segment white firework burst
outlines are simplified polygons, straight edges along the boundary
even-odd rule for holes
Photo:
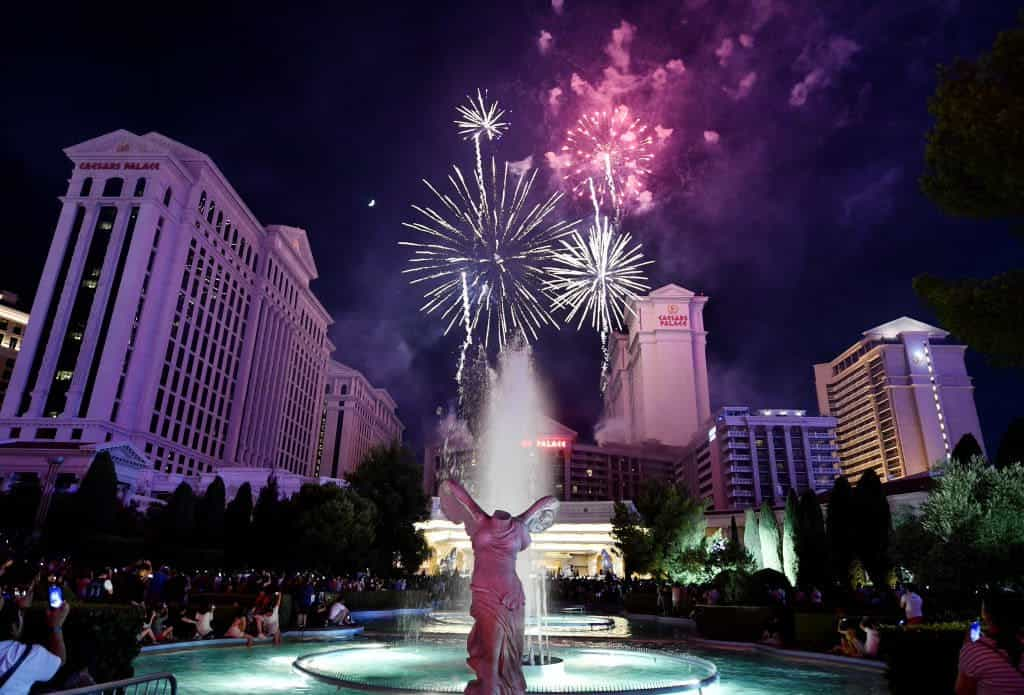
[[[586,239],[577,231],[559,241],[559,247],[552,256],[557,265],[545,268],[551,277],[545,284],[545,291],[551,298],[553,310],[567,310],[566,323],[576,322],[578,330],[588,318],[593,328],[601,333],[603,342],[609,332],[622,326],[626,312],[632,313],[631,301],[636,299],[639,294],[650,289],[643,268],[654,261],[644,259],[639,242],[633,246],[630,234],[617,232],[608,218],[596,214],[594,223],[587,231]]]
[[[532,202],[530,193],[537,171],[523,177],[511,175],[508,163],[499,171],[493,158],[486,173],[479,165],[475,170],[476,187],[468,183],[457,165],[448,178],[453,193],[442,193],[428,181],[424,182],[441,204],[439,208],[413,206],[423,219],[403,225],[426,236],[426,240],[399,242],[414,251],[404,272],[414,276],[410,283],[428,285],[421,310],[428,314],[439,314],[446,323],[445,334],[460,323],[467,327],[467,336],[474,333],[486,347],[496,342],[501,349],[514,331],[521,330],[533,340],[543,325],[557,326],[548,308],[544,292],[545,282],[549,279],[545,269],[551,261],[555,243],[575,231],[576,222],[550,218],[562,194],[555,193],[542,202]]]
[[[486,136],[488,140],[500,139],[509,126],[508,122],[503,120],[505,112],[496,101],[487,103],[487,93],[478,89],[476,99],[471,96],[467,96],[467,104],[455,107],[460,117],[453,122],[462,137],[467,140],[479,140]]]

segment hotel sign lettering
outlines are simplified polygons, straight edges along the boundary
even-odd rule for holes
[[[84,170],[127,170],[131,171],[144,170],[160,170],[160,162],[140,162],[132,161],[130,162],[83,162],[79,163],[79,169]]]
[[[533,447],[551,449],[564,449],[568,447],[568,440],[548,438],[542,438],[535,441],[527,439],[521,440],[521,446],[524,448],[531,448]]]
[[[680,305],[672,304],[668,304],[663,313],[658,314],[658,324],[660,328],[689,328],[688,315],[680,312]]]

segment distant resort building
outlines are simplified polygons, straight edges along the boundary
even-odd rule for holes
[[[0,407],[4,400],[17,358],[23,346],[25,333],[29,318],[29,314],[18,309],[18,295],[5,291],[0,291]]]
[[[219,473],[235,487],[249,481],[257,491],[272,473],[286,492],[306,481],[319,479],[329,359],[333,347],[327,335],[332,319],[310,288],[318,273],[304,229],[260,223],[209,156],[155,132],[140,136],[121,129],[64,150],[73,167],[28,324],[0,412],[0,486],[41,483],[74,486],[99,450],[112,452],[120,480],[129,482],[133,496],[146,497],[168,492],[183,480],[199,486]],[[375,398],[391,402],[390,432],[395,432],[393,400],[375,391]],[[8,341],[18,335],[8,319]],[[0,307],[0,321],[10,313]]]
[[[964,357],[967,346],[950,342],[948,332],[908,317],[902,317],[864,332],[861,339],[829,362],[815,365],[814,371],[819,409],[822,415],[836,417],[836,431],[842,474],[855,481],[867,470],[874,470],[883,481],[929,473],[937,462],[945,460],[961,437],[970,432],[984,448],[971,377],[967,374]]]

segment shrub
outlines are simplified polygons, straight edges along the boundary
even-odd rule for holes
[[[958,655],[969,624],[956,622],[899,627],[893,626],[881,626],[881,649],[888,666],[886,673],[892,695],[931,693],[943,695],[953,692],[958,670]]]
[[[139,652],[137,636],[144,618],[142,609],[135,606],[119,604],[73,604],[64,626],[65,642],[69,656],[82,649],[90,649],[97,659],[90,670],[96,681],[101,682],[129,678],[134,674],[132,663]],[[25,618],[25,639],[30,642],[45,643],[47,636],[44,604],[34,604],[27,612]]]

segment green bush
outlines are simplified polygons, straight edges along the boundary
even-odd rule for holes
[[[792,596],[792,588],[784,573],[772,569],[766,568],[752,574],[749,579],[748,586],[749,592],[742,603],[749,605],[770,605],[775,603],[768,591],[780,588],[784,589],[788,603]]]
[[[796,648],[813,651],[826,651],[837,644],[839,640],[837,620],[832,612],[819,611],[821,612],[797,612],[793,614],[793,643]]]
[[[135,606],[120,604],[91,604],[75,603],[72,607],[64,626],[65,642],[69,656],[83,648],[83,644],[88,641],[96,659],[92,673],[97,683],[131,677],[134,673],[132,662],[139,652],[137,637],[144,619],[143,610]],[[46,643],[48,632],[45,622],[45,604],[33,604],[26,613],[24,637],[28,642]]]
[[[734,570],[726,570],[717,574],[711,583],[720,593],[720,603],[726,605],[749,604],[751,595],[751,575],[745,572]]]
[[[694,615],[699,635],[708,639],[731,641],[754,642],[760,639],[767,624],[773,618],[782,618],[784,610],[780,607],[770,606],[738,606],[698,605]]]
[[[880,631],[881,640],[880,647],[887,664],[887,676],[891,695],[927,693],[941,695],[953,693],[958,669],[958,655],[968,628],[968,623],[942,623],[900,627],[892,626],[881,626]]]
[[[623,605],[626,612],[647,615],[659,615],[661,611],[658,605],[657,596],[655,593],[647,593],[632,591],[624,595],[623,601]]]

